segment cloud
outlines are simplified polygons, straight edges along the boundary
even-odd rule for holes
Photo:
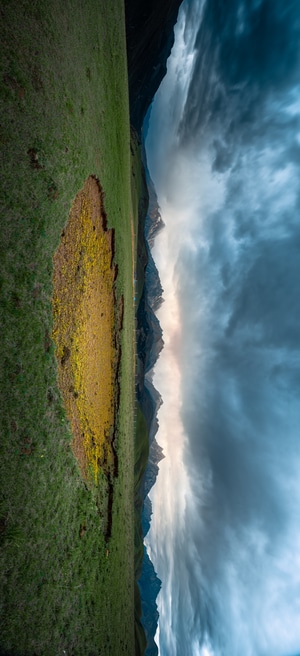
[[[219,0],[207,1],[195,40],[195,56],[193,69],[180,126],[181,141],[194,140],[197,134],[198,140],[207,138],[207,132],[217,129],[230,150],[236,148],[237,140],[244,139],[251,144],[255,132],[260,131],[269,122],[266,115],[261,121],[261,111],[270,98],[276,98],[278,102],[287,95],[298,79],[299,59],[299,10],[297,4],[292,0],[283,3],[279,0],[248,1],[244,0],[233,0],[229,5]]]
[[[161,656],[211,655],[218,656],[289,656],[300,652],[300,565],[299,559],[300,535],[299,515],[300,421],[300,226],[299,222],[300,134],[300,93],[299,78],[300,9],[297,2],[273,0],[234,0],[230,3],[213,0],[201,4],[191,0],[182,6],[168,78],[162,85],[153,106],[147,144],[151,174],[155,182],[166,226],[164,240],[169,243],[168,251],[157,243],[157,257],[163,265],[163,287],[178,304],[180,328],[176,343],[177,389],[176,403],[180,411],[174,421],[167,395],[171,398],[172,362],[168,350],[161,354],[156,375],[168,391],[159,423],[169,454],[176,443],[177,462],[182,462],[182,480],[172,469],[167,456],[152,494],[154,516],[148,540],[163,587],[159,596]],[[169,509],[163,507],[167,484]],[[163,306],[167,322],[168,298]],[[174,100],[174,112],[168,110]]]

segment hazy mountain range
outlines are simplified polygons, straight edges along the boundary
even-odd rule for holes
[[[163,301],[163,291],[157,269],[151,253],[155,238],[164,225],[160,213],[155,188],[148,172],[145,151],[142,143],[143,158],[145,173],[149,196],[148,210],[145,218],[144,233],[146,244],[146,264],[144,289],[137,312],[137,348],[138,354],[137,397],[146,420],[149,439],[149,457],[142,484],[142,495],[144,499],[142,517],[143,535],[149,531],[152,511],[151,502],[148,495],[157,478],[160,461],[165,457],[155,438],[158,428],[157,412],[163,400],[152,382],[152,370],[163,346],[162,330],[155,313]],[[141,4],[136,0],[125,0],[130,110],[130,119],[142,142],[142,126],[148,109],[167,69],[166,64],[174,42],[174,29],[181,0],[147,0]],[[157,627],[158,617],[156,598],[161,586],[161,581],[157,576],[152,563],[145,550],[141,576],[139,582],[143,614],[142,621],[147,639],[146,656],[155,656],[159,653],[154,640]],[[137,257],[143,259],[145,254],[140,252]]]

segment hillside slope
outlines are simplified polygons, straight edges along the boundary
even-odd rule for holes
[[[139,133],[147,110],[166,72],[166,63],[171,51],[174,40],[174,33],[173,29],[177,19],[178,10],[182,0],[146,0],[142,2],[138,0],[125,0],[126,30],[128,66],[130,113],[131,122]]]

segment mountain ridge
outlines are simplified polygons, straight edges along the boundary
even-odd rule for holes
[[[146,113],[162,80],[166,73],[166,64],[174,42],[174,26],[177,20],[178,12],[182,0],[144,0],[142,4],[137,0],[125,0],[126,33],[129,87],[130,117],[131,122],[135,129],[140,133]]]
[[[161,216],[155,189],[144,161],[145,171],[148,184],[149,204],[144,226],[144,233],[147,250],[147,259],[143,292],[137,312],[137,348],[139,364],[137,382],[137,398],[146,421],[148,434],[149,452],[146,468],[141,481],[142,511],[142,530],[144,538],[150,527],[152,511],[152,505],[148,494],[155,483],[159,470],[159,462],[165,457],[162,449],[155,439],[159,426],[157,414],[160,407],[163,402],[161,395],[152,383],[153,369],[163,347],[162,329],[155,313],[163,301],[163,289],[160,281],[159,274],[151,253],[155,238],[164,226]],[[156,599],[161,586],[161,582],[156,573],[145,547],[140,576],[138,584],[140,590],[142,613],[141,622],[146,635],[147,645],[145,656],[157,656],[158,649],[154,639],[156,633],[159,617]]]
[[[148,190],[148,199],[144,196],[140,198],[137,265],[137,275],[144,284],[136,315],[137,325],[137,359],[136,396],[147,425],[149,448],[148,462],[141,478],[136,509],[138,513],[143,498],[143,510],[141,519],[137,523],[137,530],[145,536],[149,529],[152,512],[151,500],[148,495],[157,478],[160,462],[164,456],[161,448],[155,438],[159,425],[157,413],[162,402],[161,396],[153,385],[152,378],[153,368],[163,347],[162,329],[156,316],[157,311],[163,301],[163,291],[158,272],[151,251],[155,238],[163,226],[154,186],[149,174],[142,132],[143,123],[154,96],[167,70],[167,63],[174,41],[174,29],[181,0],[146,0],[142,3],[137,0],[125,0],[126,33],[127,47],[130,117],[132,129],[136,131],[141,149],[142,161],[142,177],[146,182]],[[141,573],[138,585],[140,590],[142,614],[141,621],[146,635],[147,645],[145,656],[157,656],[158,650],[154,640],[158,623],[158,613],[156,598],[162,584],[144,548],[144,557],[140,571],[140,551],[137,561],[137,571]],[[136,656],[142,651],[136,646]]]

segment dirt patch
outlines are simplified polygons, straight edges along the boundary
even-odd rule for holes
[[[115,283],[117,271],[114,261],[114,231],[107,228],[102,192],[98,180],[90,176],[76,197],[67,224],[62,233],[60,243],[54,255],[53,292],[53,313],[54,317],[53,338],[55,342],[59,376],[59,383],[73,435],[72,447],[84,478],[97,484],[100,468],[110,483],[117,473],[116,430],[119,391],[120,335],[123,311],[123,300],[116,301]]]

